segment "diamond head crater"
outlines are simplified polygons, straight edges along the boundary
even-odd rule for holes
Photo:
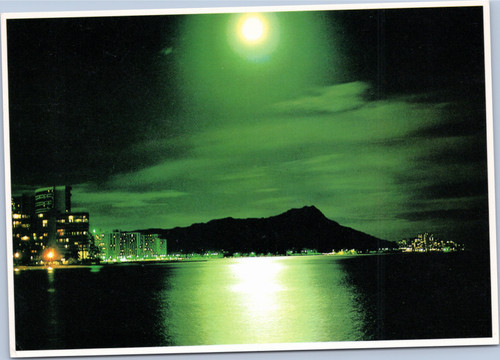
[[[157,234],[162,238],[168,239],[168,253],[200,253],[212,251],[222,251],[226,254],[231,255],[241,253],[246,253],[282,255],[292,252],[299,252],[305,249],[313,249],[320,253],[328,253],[345,249],[352,249],[359,253],[375,251],[382,249],[392,249],[397,246],[394,242],[387,241],[348,227],[343,226],[336,222],[325,217],[322,212],[314,206],[306,206],[299,209],[291,209],[279,215],[263,218],[234,219],[230,217],[192,225],[187,227],[178,227],[171,229],[159,229],[135,230],[144,234]]]

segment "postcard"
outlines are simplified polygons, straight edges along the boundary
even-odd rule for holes
[[[8,268],[11,357],[188,353],[484,345],[499,344],[489,4],[483,1],[465,2],[411,3],[32,13],[2,14],[2,48]]]

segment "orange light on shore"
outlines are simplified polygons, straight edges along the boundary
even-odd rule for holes
[[[47,249],[45,253],[44,252],[44,257],[46,261],[53,261],[56,257],[56,253],[54,249]]]
[[[20,258],[20,254],[21,253],[17,252],[15,253],[14,254],[14,258],[19,259]]]

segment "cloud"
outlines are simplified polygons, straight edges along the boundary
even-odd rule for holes
[[[368,84],[361,82],[352,82],[326,87],[314,89],[311,95],[306,96],[296,99],[280,102],[274,105],[273,109],[279,113],[292,114],[291,115],[317,113],[334,113],[352,110],[364,106],[366,103],[364,96],[369,88]]]
[[[426,221],[447,221],[445,222],[457,221],[461,222],[475,220],[482,220],[487,219],[488,213],[484,207],[473,207],[467,206],[467,207],[456,209],[434,210],[429,210],[415,211],[398,214],[397,218],[401,218],[413,221],[425,220]]]
[[[475,135],[457,135],[454,131],[449,104],[408,101],[403,97],[376,101],[365,99],[363,94],[370,89],[363,83],[349,83],[315,90],[275,106],[251,118],[244,116],[224,119],[162,139],[160,135],[139,146],[148,158],[156,155],[157,163],[135,171],[114,174],[103,184],[75,194],[75,199],[84,204],[96,204],[94,212],[122,224],[121,216],[130,220],[125,224],[136,228],[183,226],[229,216],[240,218],[276,215],[290,208],[313,204],[323,211],[326,216],[343,224],[389,240],[396,240],[413,232],[433,231],[427,227],[442,229],[470,209],[481,209],[486,191],[484,165],[480,162],[482,151]],[[438,127],[439,131],[428,137],[423,134]],[[444,120],[449,124],[449,133],[440,125]],[[468,185],[476,187],[467,192]]]
[[[89,211],[90,215],[90,221],[93,227],[97,227],[104,231],[115,229],[129,230],[140,229],[151,226],[164,227],[167,222],[168,216],[165,211],[170,207],[170,202],[185,197],[189,197],[189,193],[165,189],[158,191],[149,191],[149,189],[143,187],[142,191],[106,190],[97,190],[93,184],[78,184],[73,186],[72,195],[72,209],[78,211]]]
[[[487,192],[487,181],[474,178],[472,179],[467,179],[457,182],[438,183],[434,182],[433,183],[422,187],[419,192],[418,198],[431,199],[445,199],[466,198],[478,196],[484,196]]]
[[[154,203],[163,203],[170,199],[188,195],[187,193],[171,190],[134,192],[128,191],[114,191],[96,192],[91,190],[84,184],[80,185],[74,185],[72,192],[72,196],[78,200],[73,202],[75,207],[84,207],[88,205],[110,204],[112,207],[119,208],[148,206]]]

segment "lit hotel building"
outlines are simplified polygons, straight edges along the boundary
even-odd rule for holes
[[[12,214],[12,224],[13,246],[13,250],[16,261],[22,261],[26,262],[38,256],[40,248],[39,246],[34,246],[34,240],[36,236],[35,230],[32,222],[34,218],[34,198],[27,195],[23,195],[21,196],[13,197],[11,202]]]
[[[56,231],[57,243],[57,247],[64,256],[67,259],[71,258],[83,260],[89,258],[90,249],[89,234],[89,212],[68,212],[57,217],[57,227]]]
[[[55,259],[65,262],[72,258],[74,261],[88,259],[90,246],[89,229],[89,214],[84,212],[71,212],[71,186],[54,186],[36,189],[33,194],[25,194],[21,196],[12,198],[13,235],[14,245],[14,257],[16,261],[26,263],[37,263],[43,260],[42,256],[46,248],[53,248],[57,255]]]
[[[137,260],[161,258],[166,256],[167,252],[167,243],[165,239],[161,239],[158,234],[142,234],[139,232],[130,232],[117,230],[111,231],[113,232],[103,234],[102,255],[102,260],[106,261],[125,260]]]
[[[55,245],[57,239],[56,232],[57,225],[56,227],[57,218],[61,215],[67,213],[71,210],[71,187],[67,186],[54,186],[35,190],[34,200],[35,208],[35,227],[37,230],[37,240],[41,243],[43,247]]]

